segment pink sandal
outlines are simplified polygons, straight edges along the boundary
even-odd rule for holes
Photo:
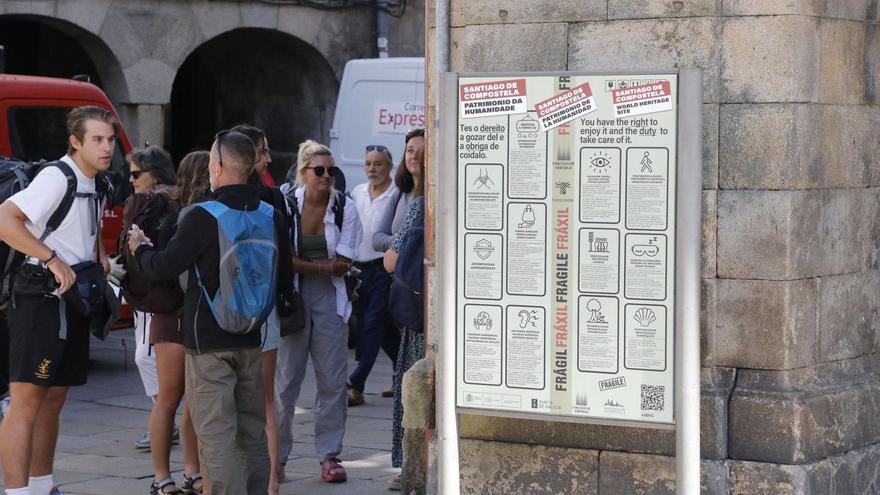
[[[321,464],[321,475],[323,480],[328,483],[343,482],[347,481],[347,474],[344,468],[340,463],[340,459],[336,458],[326,458]]]

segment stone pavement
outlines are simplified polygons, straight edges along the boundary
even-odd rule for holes
[[[148,494],[153,471],[149,452],[134,449],[134,441],[142,436],[146,429],[151,402],[145,395],[133,360],[134,350],[133,330],[115,331],[105,343],[92,338],[92,359],[88,385],[72,390],[62,416],[61,430],[55,464],[55,475],[66,495],[95,495]],[[355,493],[359,495],[388,494],[387,483],[393,473],[390,456],[393,399],[381,397],[381,391],[392,383],[392,368],[388,358],[381,354],[372,373],[366,389],[366,404],[350,409],[344,449],[342,458],[348,473],[348,482],[332,485],[321,481],[319,466],[313,450],[313,414],[315,385],[310,366],[295,420],[295,444],[286,467],[287,482],[281,485],[281,495],[304,494],[329,495]],[[173,476],[180,481],[182,475],[182,449],[175,445],[171,455]],[[349,369],[355,364],[351,351]],[[4,486],[0,474],[0,491]]]

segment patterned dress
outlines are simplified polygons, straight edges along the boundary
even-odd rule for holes
[[[392,463],[393,467],[401,468],[403,458],[402,443],[404,432],[402,424],[403,412],[402,397],[402,387],[403,375],[419,360],[425,356],[425,350],[424,333],[409,331],[403,327],[399,354],[396,365],[393,383],[394,397]],[[410,206],[399,230],[394,236],[392,243],[392,249],[398,253],[406,235],[413,226],[420,226],[424,224],[424,197],[417,197]]]

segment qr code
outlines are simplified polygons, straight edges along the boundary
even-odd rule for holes
[[[665,408],[665,386],[655,386],[641,384],[641,410],[656,411],[663,411]]]

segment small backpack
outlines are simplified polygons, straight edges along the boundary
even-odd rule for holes
[[[126,269],[126,274],[122,282],[123,294],[128,305],[141,312],[164,314],[172,313],[183,306],[184,294],[177,279],[165,281],[159,281],[148,278],[141,270],[134,256],[127,247],[128,232],[132,225],[137,224],[148,238],[154,240],[158,239],[163,221],[172,213],[170,200],[167,194],[160,192],[133,193],[127,201],[123,212],[122,231],[120,235],[118,252],[123,253],[123,263]]]
[[[212,299],[207,292],[197,266],[195,270],[199,285],[219,326],[228,333],[243,335],[259,328],[267,319],[277,301],[277,273],[279,252],[276,241],[274,218],[275,208],[262,201],[258,209],[251,211],[233,210],[217,200],[192,205],[208,211],[217,221],[220,259],[219,264],[219,288]]]
[[[44,240],[59,227],[69,212],[75,199],[79,197],[86,198],[96,201],[96,215],[99,210],[97,207],[104,197],[112,197],[112,186],[104,173],[99,173],[96,179],[96,196],[83,193],[77,193],[77,178],[74,172],[68,164],[62,161],[48,162],[44,161],[33,163],[23,162],[13,158],[0,157],[0,203],[4,202],[10,197],[29,186],[38,173],[44,169],[53,166],[59,168],[64,174],[67,180],[67,188],[65,197],[50,217],[45,230],[39,239]],[[14,250],[4,242],[0,241],[0,310],[6,309],[10,301],[13,277],[16,270],[24,262],[24,254]]]
[[[424,278],[424,228],[420,226],[414,226],[406,235],[401,245],[390,288],[389,299],[389,309],[392,317],[397,325],[419,333],[423,332]]]

